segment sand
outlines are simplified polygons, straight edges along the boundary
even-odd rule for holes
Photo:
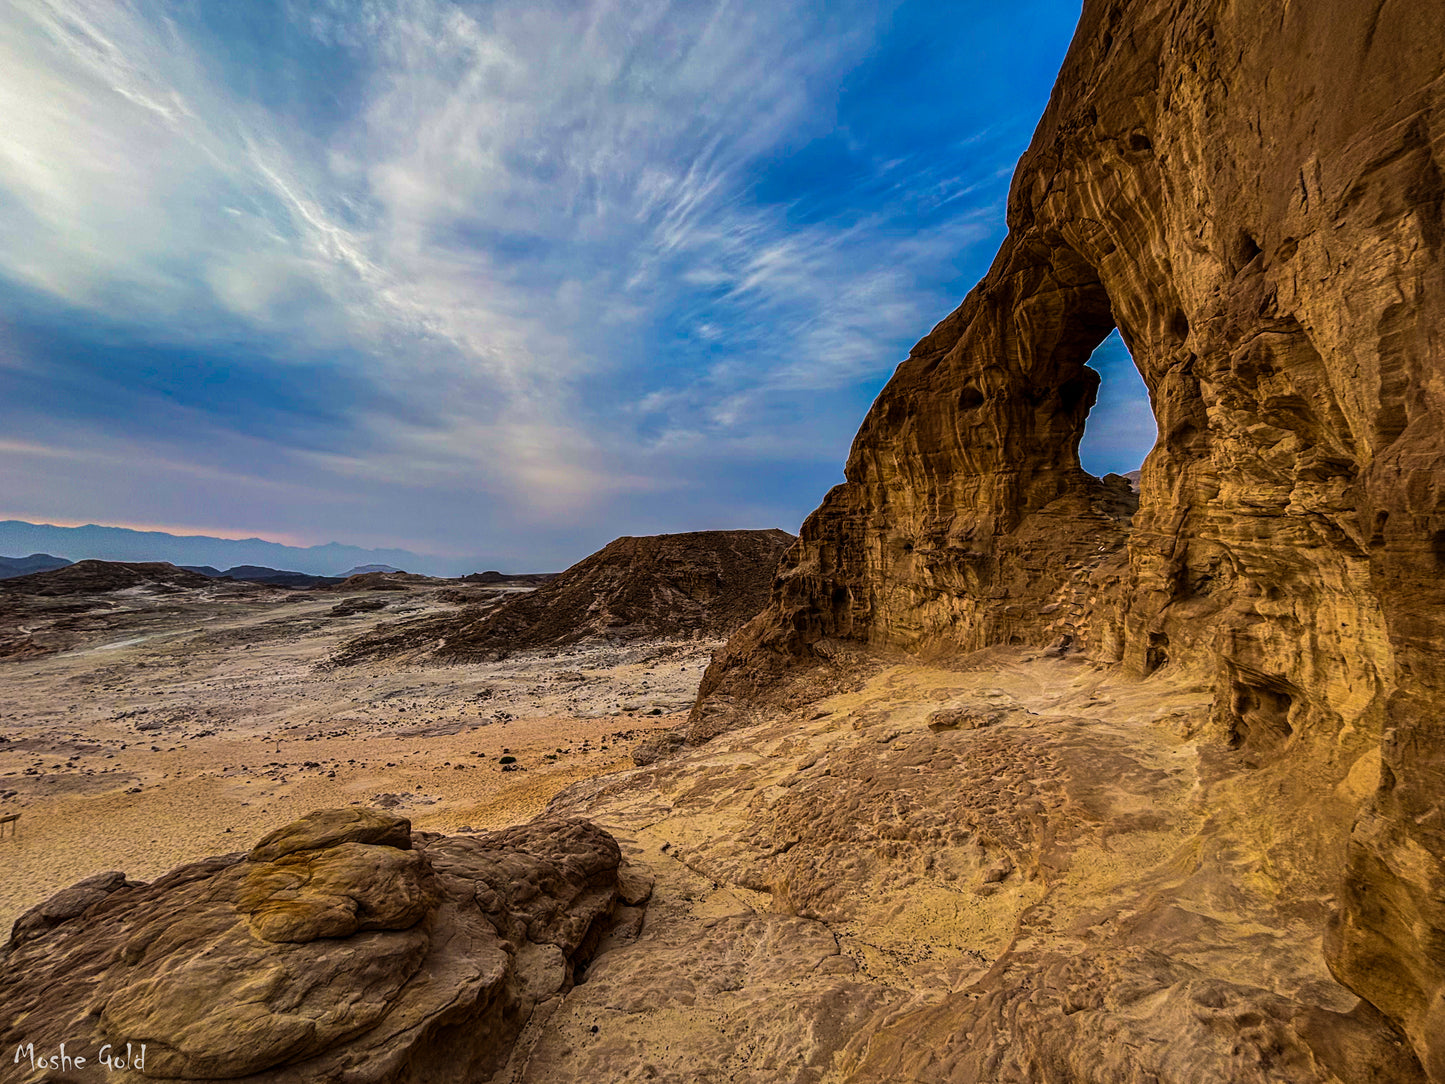
[[[0,840],[0,930],[25,910],[79,879],[109,869],[146,881],[188,860],[246,849],[263,833],[317,808],[355,803],[379,804],[409,817],[417,829],[451,832],[495,828],[534,817],[560,789],[580,779],[630,765],[629,751],[645,731],[681,722],[716,641],[648,642],[521,653],[501,662],[461,665],[384,662],[337,668],[326,663],[341,642],[386,621],[443,610],[433,591],[379,594],[387,609],[337,618],[331,612],[342,596],[324,593],[181,604],[167,597],[164,615],[148,613],[140,634],[119,624],[71,650],[43,658],[0,661],[0,814],[21,813]]]

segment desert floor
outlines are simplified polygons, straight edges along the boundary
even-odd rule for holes
[[[317,808],[354,803],[380,804],[408,816],[419,830],[491,829],[530,818],[567,784],[630,764],[629,751],[646,730],[676,725],[687,710],[716,641],[656,642],[579,647],[515,655],[501,662],[460,665],[372,663],[336,668],[326,663],[339,643],[382,622],[433,611],[444,606],[425,591],[375,595],[388,603],[384,611],[338,616],[331,612],[343,596],[322,592],[160,607],[130,628],[118,626],[69,651],[42,658],[0,661],[0,814],[21,813],[0,839],[0,932],[28,908],[87,875],[114,869],[144,881],[186,861],[247,848],[264,832]]]

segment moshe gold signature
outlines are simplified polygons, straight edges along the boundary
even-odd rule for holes
[[[113,1071],[128,1069],[144,1072],[146,1044],[141,1044],[138,1053],[134,1051],[131,1043],[126,1043],[123,1057],[107,1043],[102,1046],[95,1058],[68,1054],[64,1043],[60,1044],[58,1053],[48,1055],[35,1053],[34,1043],[17,1045],[13,1062],[18,1065],[27,1059],[31,1068],[59,1070],[80,1069],[91,1063]]]

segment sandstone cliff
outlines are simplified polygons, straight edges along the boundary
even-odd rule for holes
[[[771,695],[775,678],[851,642],[942,658],[999,644],[1055,645],[1156,683],[1202,682],[1211,694],[1210,733],[1243,791],[1279,812],[1269,856],[1284,870],[1304,854],[1339,894],[1325,949],[1335,975],[1401,1028],[1432,1080],[1445,1081],[1445,605],[1445,62],[1445,6],[1353,0],[1297,4],[1246,0],[1089,0],[1051,101],[1012,184],[1007,238],[986,278],[912,351],[867,415],[838,486],[804,525],[777,578],[768,610],[739,634],[708,674],[691,733],[698,740],[738,722],[737,706]],[[1117,326],[1147,384],[1161,436],[1144,465],[1132,520],[1115,490],[1081,471],[1076,451],[1098,378],[1084,366],[1092,349]],[[1345,785],[1364,795],[1351,830],[1331,816],[1311,817]]]

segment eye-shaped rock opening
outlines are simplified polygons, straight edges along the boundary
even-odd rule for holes
[[[1010,328],[1025,359],[1028,387],[1020,390],[1029,403],[1037,455],[1067,472],[1082,470],[1097,478],[1135,473],[1156,441],[1157,429],[1147,387],[1116,325],[1115,306],[1095,267],[1066,245],[1049,252],[1043,269],[1028,285],[1030,295],[1016,302]],[[1189,336],[1188,320],[1177,312],[1170,327],[1181,339]]]
[[[986,398],[976,387],[966,387],[959,394],[959,407],[963,410],[972,410],[984,404]]]
[[[1261,255],[1261,247],[1253,235],[1247,231],[1241,231],[1236,239],[1233,256],[1234,265],[1237,270],[1242,270],[1253,262],[1255,258]]]
[[[1129,478],[1137,490],[1138,469],[1157,440],[1157,427],[1147,388],[1133,359],[1118,332],[1114,328],[1090,354],[1086,367],[1097,375],[1097,392],[1085,418],[1085,424],[1076,449],[1081,468],[1098,478],[1115,473]]]

